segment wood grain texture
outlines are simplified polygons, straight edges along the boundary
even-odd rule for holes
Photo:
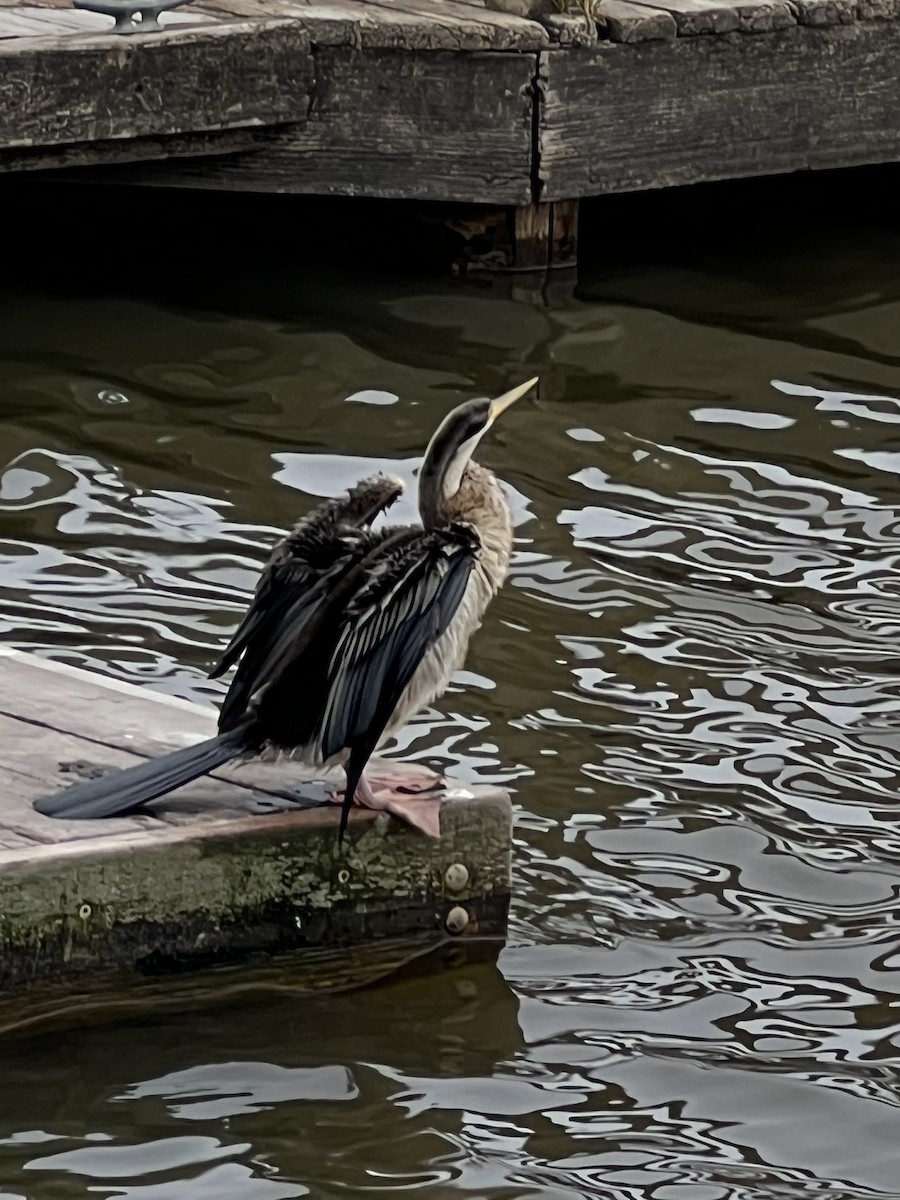
[[[0,38],[25,37],[41,36],[48,33],[46,22],[36,19],[28,11],[20,12],[0,7]]]
[[[0,149],[258,126],[303,119],[312,72],[308,33],[292,20],[248,23],[226,23],[133,37],[76,35],[0,40]]]
[[[419,50],[520,50],[539,49],[548,45],[550,40],[542,25],[534,21],[459,0],[325,0],[306,4],[299,0],[203,0],[199,10],[218,16],[238,17],[289,16],[303,22],[316,45],[346,45]]]
[[[858,19],[863,20],[890,20],[900,18],[900,0],[858,0]]]
[[[900,154],[893,80],[900,25],[900,0],[603,0],[598,12],[604,43],[584,46],[596,33],[583,16],[563,14],[549,24],[572,44],[551,48],[541,23],[462,0],[202,0],[196,11],[213,25],[148,37],[19,37],[44,21],[69,20],[60,0],[36,0],[32,7],[0,0],[0,29],[14,30],[0,40],[0,172],[87,165],[89,177],[152,185],[510,205],[734,177],[895,160]],[[217,132],[265,127],[270,136],[215,143]],[[80,80],[99,81],[86,99]]]
[[[20,32],[15,36],[50,36],[72,33],[86,33],[101,34],[110,32],[114,24],[113,18],[96,12],[72,8],[68,0],[65,7],[36,2],[25,4],[0,0],[0,36],[4,36],[3,29],[18,24],[27,27],[27,33]],[[166,27],[203,24],[216,19],[195,9],[170,11],[162,15],[162,24]]]
[[[536,56],[499,53],[396,52],[323,46],[315,52],[316,85],[307,125],[297,137],[272,148],[237,157],[178,163],[147,164],[106,173],[104,177],[143,184],[260,191],[511,204],[529,203],[531,194],[533,76]]]
[[[818,28],[825,28],[836,25],[851,24],[858,19],[858,0],[791,0],[792,6],[800,24]]]
[[[735,7],[719,3],[715,0],[662,0],[658,3],[654,3],[649,0],[631,0],[635,4],[662,9],[670,13],[674,20],[679,36],[691,36],[701,34],[734,32],[739,28],[739,17]]]
[[[597,17],[604,23],[609,39],[614,42],[626,44],[649,41],[672,40],[677,34],[677,28],[673,17],[666,10],[632,3],[628,0],[605,0]]]
[[[102,32],[109,30],[111,19],[101,14],[73,9],[60,9],[18,4],[10,5],[0,2],[0,37],[11,36],[52,36],[67,33]]]
[[[91,770],[127,766],[142,758],[151,758],[214,735],[217,711],[55,662],[0,649],[0,696],[15,696],[15,704],[0,702],[0,745],[4,745],[3,768],[27,779],[15,810],[17,829],[34,831],[38,841],[63,841],[76,836],[106,837],[117,834],[122,823],[49,820],[32,811],[32,800],[78,779]],[[222,767],[151,807],[155,817],[127,818],[136,828],[159,827],[159,821],[178,821],[179,814],[205,809],[206,815],[218,819],[224,808],[240,816],[319,774],[294,762],[253,760],[246,764]],[[5,828],[14,798],[0,799],[0,829]],[[320,812],[321,821],[333,825],[338,815],[329,808]],[[403,764],[391,764],[392,769],[403,770]],[[59,753],[45,750],[51,744]]]
[[[669,13],[673,19],[679,36],[713,35],[739,31],[754,33],[768,32],[797,24],[791,0],[631,0],[636,6]]]
[[[545,53],[541,55],[542,118],[540,124],[540,175],[546,200],[694,183],[701,181],[890,161],[900,158],[900,107],[897,103],[896,64],[900,46],[900,22],[860,23],[823,29],[796,26],[761,38],[740,33],[628,46],[603,45],[577,54]]]
[[[72,980],[112,969],[152,972],[186,962],[197,966],[253,954],[362,942],[378,937],[442,939],[448,910],[459,904],[470,916],[464,934],[502,935],[510,889],[511,815],[508,797],[494,789],[452,793],[441,805],[442,838],[428,839],[379,813],[354,811],[348,843],[340,849],[336,836],[339,809],[331,805],[247,815],[245,800],[295,783],[294,764],[254,764],[181,789],[196,810],[188,819],[167,820],[149,815],[101,822],[65,822],[39,816],[30,804],[63,781],[94,769],[120,765],[211,734],[215,712],[13,652],[0,655],[0,695],[16,697],[16,712],[0,712],[0,989],[7,991],[37,980]],[[462,862],[469,876],[456,891],[445,879],[446,869]]]
[[[0,174],[33,171],[52,172],[88,167],[100,164],[104,166],[126,163],[237,154],[277,144],[290,133],[294,138],[298,128],[297,124],[289,126],[246,127],[218,131],[80,142],[73,145],[53,145],[0,150]]]

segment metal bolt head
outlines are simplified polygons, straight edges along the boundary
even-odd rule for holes
[[[444,878],[445,885],[448,890],[454,892],[462,891],[468,883],[469,879],[469,873],[466,867],[461,863],[453,863],[447,868]]]
[[[469,924],[469,915],[465,908],[461,906],[454,906],[447,915],[445,924],[448,932],[452,934],[458,934],[463,932]]]

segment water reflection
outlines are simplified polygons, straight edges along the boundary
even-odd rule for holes
[[[457,774],[516,786],[518,871],[512,938],[497,971],[480,967],[332,999],[275,999],[7,1044],[0,1114],[0,1195],[258,1198],[420,1191],[430,1197],[650,1200],[886,1199],[900,1194],[897,1140],[898,789],[898,463],[900,294],[886,269],[896,238],[836,251],[827,270],[814,245],[786,260],[728,256],[628,269],[611,264],[571,307],[546,310],[430,285],[315,282],[263,294],[247,265],[240,297],[216,276],[190,307],[98,295],[76,304],[22,294],[0,330],[0,386],[4,416],[0,630],[5,641],[206,703],[219,693],[204,674],[236,620],[269,545],[306,505],[379,466],[413,480],[418,457],[435,422],[464,393],[499,390],[527,364],[542,375],[541,396],[513,413],[482,452],[511,488],[519,540],[512,574],[452,691],[397,739],[401,754],[447,762]]]

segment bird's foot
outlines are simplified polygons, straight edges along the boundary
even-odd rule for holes
[[[357,786],[354,801],[357,806],[386,811],[429,836],[436,838],[441,837],[440,820],[440,793],[446,786],[443,777],[427,770],[417,768],[393,772],[380,770],[377,774],[364,774]],[[339,789],[331,796],[332,802],[343,804],[347,789]]]
[[[443,776],[425,768],[409,767],[392,771],[386,765],[368,770],[365,774],[362,782],[369,785],[374,792],[386,788],[402,795],[416,795],[446,790],[446,782]]]

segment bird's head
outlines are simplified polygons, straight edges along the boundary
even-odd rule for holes
[[[452,500],[459,490],[466,470],[481,439],[501,414],[534,387],[539,378],[535,377],[525,383],[518,385],[495,399],[479,398],[463,402],[446,416],[432,438],[426,451],[419,477],[419,506],[422,523],[427,527],[440,521],[441,509]]]

